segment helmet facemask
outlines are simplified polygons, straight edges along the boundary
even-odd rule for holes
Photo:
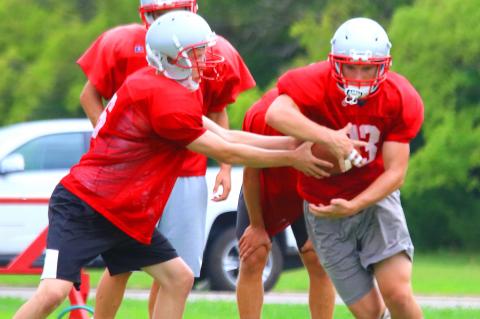
[[[330,54],[329,57],[333,72],[333,76],[339,87],[345,94],[344,104],[353,105],[358,104],[358,100],[371,96],[377,92],[380,84],[385,80],[391,64],[391,57],[372,57],[370,53],[360,55],[353,53],[349,55],[338,55]],[[375,68],[374,72],[370,78],[359,78],[349,77],[345,73],[345,69],[350,66],[366,67],[370,66]]]

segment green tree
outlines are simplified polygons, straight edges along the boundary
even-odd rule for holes
[[[414,229],[414,234],[421,239],[420,244],[427,247],[446,246],[480,248],[480,233],[476,228],[480,220],[479,176],[480,158],[480,92],[477,87],[480,80],[480,26],[478,22],[480,18],[479,0],[419,0],[414,6],[397,10],[391,25],[390,34],[393,44],[394,68],[408,77],[420,92],[425,104],[425,121],[422,133],[423,147],[413,155],[404,192],[407,203],[409,218]]]

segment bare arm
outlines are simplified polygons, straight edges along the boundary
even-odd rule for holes
[[[352,202],[357,209],[361,210],[377,202],[402,186],[407,172],[410,151],[410,147],[408,143],[390,142],[385,142],[383,145],[383,149],[382,153],[383,157],[385,170],[383,174],[378,177],[370,186],[352,200]]]
[[[267,249],[270,249],[271,245],[270,237],[265,229],[260,197],[261,192],[260,179],[260,169],[245,167],[243,177],[243,194],[248,213],[250,224],[245,230],[239,241],[240,258],[245,259],[260,246],[266,246]]]
[[[325,166],[325,162],[315,157],[311,152],[311,143],[304,143],[294,150],[270,150],[244,144],[237,143],[233,143],[226,141],[219,136],[212,132],[207,130],[207,131],[187,146],[188,149],[202,154],[228,164],[238,164],[246,166],[259,168],[266,167],[272,167],[291,166],[303,172],[307,175],[319,178],[325,176],[326,173],[318,167]]]
[[[213,190],[214,196],[212,199],[214,201],[222,201],[228,198],[231,188],[231,165],[223,163],[219,163],[220,169],[216,177],[214,186]],[[207,114],[207,117],[224,129],[228,130],[229,126],[228,114],[225,107],[221,112],[211,112]],[[219,187],[222,186],[222,194],[219,193]]]
[[[80,103],[85,113],[92,123],[93,127],[95,127],[99,117],[103,111],[104,106],[103,104],[103,100],[101,96],[91,82],[87,80],[80,95]]]
[[[203,117],[203,123],[205,128],[214,133],[218,135],[223,139],[229,142],[233,143],[237,143],[248,144],[254,146],[271,149],[293,149],[299,145],[298,141],[292,137],[286,136],[266,136],[243,131],[233,130],[228,130],[221,127],[206,117]]]
[[[310,204],[309,208],[312,213],[318,216],[327,217],[343,217],[352,215],[384,198],[394,191],[400,188],[404,181],[408,166],[409,155],[410,149],[409,144],[405,143],[391,142],[385,142],[383,145],[383,156],[385,171],[371,184],[362,192],[350,201],[342,199],[332,199],[330,205],[325,206],[319,205],[319,206]]]
[[[287,95],[281,95],[274,100],[266,114],[266,123],[284,134],[292,136],[303,141],[308,141],[327,146],[338,159],[342,169],[344,165],[344,159],[348,158],[355,146],[364,146],[366,143],[349,139],[347,134],[350,130],[350,124],[344,128],[336,131],[320,125],[314,122],[302,114],[295,102]]]
[[[260,198],[261,191],[260,184],[260,169],[248,167],[245,166],[243,176],[243,192],[246,205],[248,210],[248,214],[251,226],[263,228],[265,227],[263,218],[262,214],[262,210]]]

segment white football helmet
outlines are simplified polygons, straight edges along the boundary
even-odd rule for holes
[[[148,64],[156,69],[167,77],[176,80],[185,86],[193,90],[198,88],[199,80],[192,79],[192,69],[197,69],[200,76],[207,70],[212,69],[224,61],[223,57],[211,53],[211,47],[215,45],[216,37],[215,33],[211,30],[207,22],[200,16],[194,13],[187,11],[171,11],[158,18],[151,26],[147,32],[146,37],[146,53]],[[205,48],[205,54],[198,55],[198,48]]]
[[[351,105],[357,104],[360,99],[370,96],[376,92],[380,84],[385,80],[391,64],[390,48],[392,47],[387,34],[380,24],[368,18],[355,18],[347,21],[340,26],[335,33],[331,41],[331,51],[329,58],[333,71],[333,75],[339,87],[346,95],[344,103]],[[371,79],[363,80],[348,78],[344,76],[342,67],[344,64],[363,65],[372,65],[377,66],[376,76]]]
[[[184,9],[196,13],[198,8],[196,0],[140,0],[139,12],[142,20],[147,27],[151,25],[155,21],[155,17],[154,12],[158,11],[180,9]]]

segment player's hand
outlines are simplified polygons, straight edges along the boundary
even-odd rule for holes
[[[313,155],[312,150],[313,142],[303,142],[300,146],[296,148],[295,153],[293,167],[298,170],[304,173],[305,175],[310,176],[317,178],[323,178],[331,176],[325,169],[333,168],[333,164],[327,161],[320,159]]]
[[[270,250],[272,245],[271,240],[266,231],[264,227],[254,227],[250,224],[245,230],[242,236],[239,241],[239,249],[240,259],[244,260],[250,256],[256,249],[262,246],[266,247],[268,251]]]
[[[229,194],[231,190],[231,165],[225,164],[221,164],[220,169],[216,177],[214,186],[213,190],[213,194],[212,201],[218,202],[227,199]],[[222,192],[220,194],[220,185]]]
[[[353,140],[349,138],[348,134],[351,130],[353,124],[348,123],[345,127],[339,130],[335,131],[331,134],[330,148],[332,153],[337,157],[341,171],[345,171],[349,169],[345,166],[350,163],[352,165],[359,167],[365,165],[366,160],[361,155],[354,147],[363,147],[367,145],[367,143],[363,141]]]
[[[309,209],[310,213],[318,217],[329,218],[341,218],[351,216],[357,213],[358,209],[354,206],[352,202],[344,199],[337,199],[339,198],[331,200],[329,205],[325,205],[319,204],[317,205],[313,204],[309,204]]]

